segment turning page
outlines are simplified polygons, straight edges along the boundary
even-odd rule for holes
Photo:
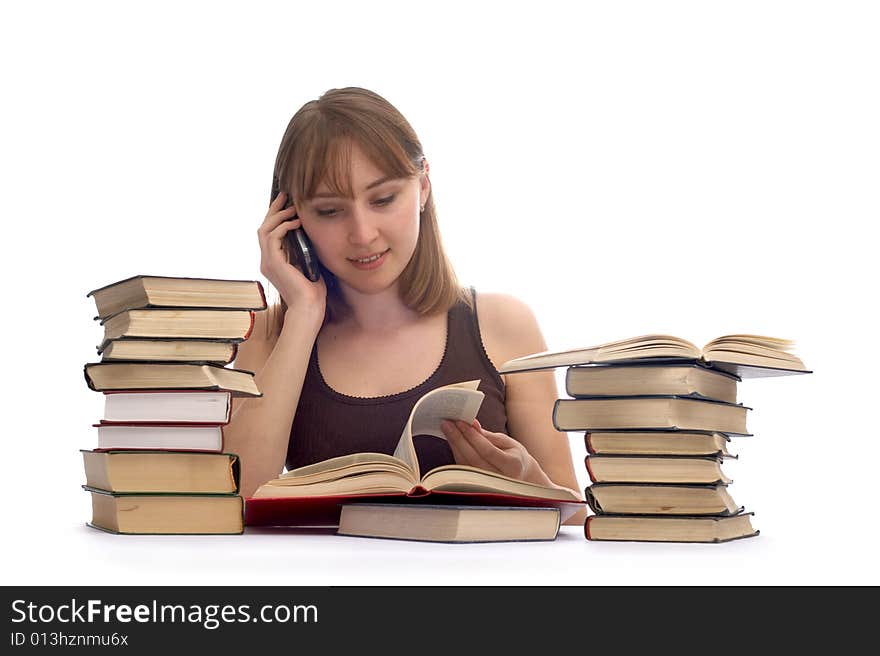
[[[403,460],[416,473],[416,481],[422,477],[412,439],[414,435],[430,435],[446,440],[440,426],[443,420],[459,420],[469,423],[473,422],[484,398],[484,393],[477,390],[480,380],[473,380],[440,387],[427,393],[416,402],[405,426],[394,454],[396,458]]]

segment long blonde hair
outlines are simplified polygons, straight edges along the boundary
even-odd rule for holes
[[[280,144],[275,169],[281,191],[287,191],[294,200],[311,199],[323,181],[335,195],[352,198],[353,192],[348,174],[352,143],[356,143],[374,164],[387,175],[396,178],[407,178],[425,174],[425,158],[421,144],[410,124],[394,106],[374,92],[357,87],[328,90],[319,98],[303,105],[291,119]],[[399,277],[401,301],[409,308],[424,316],[448,311],[459,299],[470,305],[470,296],[460,284],[443,247],[431,192],[420,215],[420,232],[415,251]],[[336,276],[322,265],[321,272],[327,286],[327,304],[324,323],[344,318],[351,312],[341,293]],[[288,305],[281,299],[277,314],[268,323],[270,333],[279,334]],[[285,252],[290,259],[285,239]]]

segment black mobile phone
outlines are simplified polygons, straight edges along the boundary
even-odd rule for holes
[[[286,238],[293,257],[304,275],[312,282],[317,282],[321,277],[319,261],[311,243],[303,228],[301,227],[288,231]],[[277,177],[274,176],[270,202],[273,202],[280,192],[280,186]],[[289,197],[285,205],[285,209],[291,205],[291,201]],[[294,215],[290,220],[296,219],[298,215]]]

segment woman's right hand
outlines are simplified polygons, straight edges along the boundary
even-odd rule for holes
[[[323,277],[316,282],[312,282],[295,266],[289,262],[284,246],[285,237],[289,231],[301,226],[301,219],[290,219],[297,214],[295,204],[283,210],[287,197],[286,192],[281,192],[270,205],[266,217],[257,231],[261,252],[261,262],[260,271],[278,291],[290,311],[300,314],[312,313],[323,322],[326,305],[326,285]]]

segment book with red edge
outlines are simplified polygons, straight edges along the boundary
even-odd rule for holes
[[[311,497],[290,498],[248,497],[245,503],[245,522],[246,526],[281,527],[338,527],[342,505],[354,503],[396,503],[404,505],[419,504],[463,506],[489,506],[535,508],[557,508],[560,513],[560,522],[564,521],[585,507],[585,502],[576,500],[567,501],[555,499],[502,494],[432,490],[416,487],[408,492],[377,494],[326,495]]]
[[[102,362],[169,362],[224,365],[229,364],[237,357],[239,342],[217,339],[180,339],[154,338],[121,338],[106,340],[96,347]]]
[[[88,292],[87,296],[94,299],[98,313],[98,320],[127,309],[168,308],[186,308],[197,307],[215,309],[246,309],[258,311],[267,309],[266,296],[260,281],[210,278],[162,276],[139,274],[101,287]]]
[[[146,423],[122,422],[110,423],[100,422],[92,425],[98,429],[98,444],[96,450],[172,450],[222,452],[224,443],[224,424],[197,423],[177,424],[172,423],[152,422]]]
[[[201,340],[219,340],[239,343],[248,339],[252,333],[255,321],[255,311],[247,310],[185,308],[171,310],[147,309],[125,310],[102,319],[100,324],[105,330],[99,349],[110,340],[153,339],[180,340],[184,339]]]
[[[177,424],[227,424],[230,422],[233,392],[224,390],[144,390],[135,392],[110,390],[104,392],[104,414],[99,424],[149,424],[154,423]]]
[[[536,507],[557,507],[566,519],[586,505],[574,491],[531,483],[466,465],[451,464],[437,467],[422,475],[413,441],[413,434],[446,439],[441,427],[444,419],[473,423],[485,394],[478,390],[479,379],[442,386],[429,391],[416,401],[399,439],[394,453],[355,453],[339,456],[294,469],[260,486],[246,502],[246,522],[251,525],[312,526],[337,524],[342,503],[372,501],[411,503],[417,502]]]

